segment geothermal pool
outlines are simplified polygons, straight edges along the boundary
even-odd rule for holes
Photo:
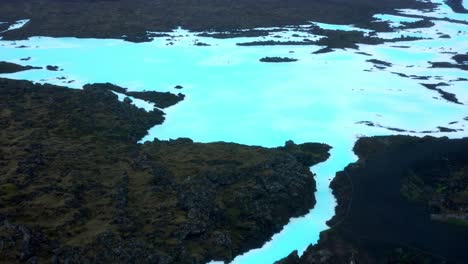
[[[0,61],[8,61],[24,65],[41,66],[53,65],[60,67],[60,71],[33,70],[0,76],[79,88],[88,83],[109,82],[136,91],[149,90],[181,92],[186,95],[185,100],[165,110],[167,119],[164,124],[150,129],[142,142],[156,138],[163,140],[184,137],[200,142],[224,141],[269,147],[276,147],[291,139],[297,143],[308,142],[322,142],[333,146],[330,159],[311,168],[317,181],[316,206],[305,216],[291,219],[289,224],[261,248],[252,250],[236,258],[232,263],[271,263],[286,256],[295,249],[302,253],[309,244],[317,242],[320,232],[328,228],[325,222],[333,216],[336,202],[328,185],[336,173],[357,159],[351,150],[357,137],[398,134],[445,136],[453,138],[467,136],[468,96],[468,82],[457,80],[468,76],[464,71],[457,69],[430,68],[429,61],[450,61],[451,54],[446,52],[468,53],[468,25],[437,20],[432,28],[400,30],[401,22],[418,21],[404,14],[416,14],[429,17],[446,17],[468,21],[468,15],[455,14],[443,4],[438,11],[430,13],[402,10],[401,16],[381,14],[375,16],[376,20],[388,21],[395,28],[395,32],[377,34],[384,39],[402,35],[423,37],[423,40],[372,45],[359,45],[359,50],[345,49],[323,54],[311,54],[324,47],[314,46],[238,46],[237,43],[262,40],[289,41],[321,38],[307,32],[311,25],[340,30],[357,30],[353,26],[313,23],[297,27],[280,28],[266,37],[219,39],[197,36],[197,32],[189,32],[182,29],[174,30],[169,37],[159,37],[148,43],[131,43],[120,40],[35,37],[22,41],[0,41]],[[426,89],[421,83],[433,84],[445,81],[449,86],[441,87],[446,91],[455,94],[461,105],[443,99],[437,91]],[[263,63],[258,60],[266,56],[291,57],[299,60],[291,63]],[[134,104],[149,111],[158,106],[140,100],[134,100]],[[391,66],[378,67],[368,59],[375,59],[391,63]],[[22,19],[7,30],[16,30],[28,21]],[[457,130],[453,132],[437,132],[439,126]],[[425,80],[401,76],[401,74],[425,77]],[[440,32],[451,35],[450,39],[439,38]],[[389,130],[384,127],[404,129],[411,132]],[[183,90],[174,90],[175,85],[183,85]],[[372,122],[375,126],[366,126],[362,121]],[[195,43],[204,43],[210,46],[199,46]],[[119,94],[119,101],[125,97]]]

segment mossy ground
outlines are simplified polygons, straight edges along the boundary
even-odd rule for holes
[[[313,206],[314,179],[308,167],[328,158],[329,146],[314,143],[299,145],[290,143],[285,147],[271,149],[222,142],[206,144],[195,143],[188,139],[149,142],[142,145],[135,143],[144,136],[149,128],[164,121],[164,113],[159,110],[147,112],[130,104],[118,101],[116,96],[104,85],[87,86],[83,91],[48,85],[35,85],[30,82],[0,79],[0,217],[0,262],[51,261],[85,263],[204,263],[213,259],[229,260],[248,249],[259,246],[288,222],[290,217],[304,214]],[[164,95],[169,105],[175,97]]]

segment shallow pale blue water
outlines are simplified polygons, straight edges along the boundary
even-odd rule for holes
[[[306,46],[240,47],[235,43],[264,40],[296,40],[321,38],[305,32],[311,25],[284,28],[283,32],[273,32],[270,36],[257,38],[217,39],[199,37],[192,33],[180,29],[173,32],[171,38],[159,38],[149,43],[130,43],[120,40],[35,37],[25,41],[0,41],[0,59],[26,65],[40,66],[57,65],[64,71],[34,70],[0,76],[51,83],[78,88],[87,83],[110,82],[136,91],[149,90],[181,92],[186,95],[185,100],[165,110],[168,118],[163,125],[152,128],[143,140],[189,137],[198,142],[224,141],[269,147],[278,146],[291,139],[297,143],[308,142],[323,142],[333,146],[330,160],[311,168],[317,175],[316,206],[306,216],[294,219],[260,249],[253,250],[235,259],[232,263],[271,263],[298,249],[300,253],[310,244],[317,242],[320,232],[327,229],[325,222],[334,215],[335,200],[328,186],[335,173],[357,159],[352,151],[355,140],[361,136],[398,134],[384,129],[356,124],[360,121],[370,121],[386,126],[418,131],[433,130],[438,126],[466,129],[467,106],[446,102],[437,92],[426,89],[420,83],[448,82],[452,85],[443,89],[456,94],[461,103],[468,104],[468,82],[449,82],[467,76],[466,72],[456,69],[430,69],[428,61],[448,61],[453,54],[442,53],[448,51],[463,53],[468,51],[468,26],[435,20],[436,25],[430,29],[398,31],[391,33],[379,33],[380,37],[392,38],[402,34],[423,36],[431,39],[419,41],[393,43],[376,46],[360,45],[360,50],[373,56],[356,55],[355,50],[340,50],[330,53],[314,55],[310,53],[323,47]],[[296,57],[299,61],[291,63],[260,63],[259,59],[266,56]],[[388,61],[394,65],[383,70],[376,69],[372,63],[365,61],[372,58]],[[398,76],[391,72],[429,76],[429,81],[415,80]],[[434,136],[467,137],[466,130],[453,133],[435,133]],[[155,105],[133,98],[135,105],[150,111]],[[396,22],[407,21],[401,18],[383,14],[377,18]],[[317,24],[322,27],[349,30],[352,26]],[[438,32],[450,34],[452,39],[438,39]],[[442,16],[447,11],[445,7],[431,15]],[[207,47],[193,46],[197,41],[212,45]],[[173,89],[177,84],[184,87],[181,91]],[[457,124],[447,125],[451,121],[461,121]],[[21,61],[27,57],[31,57],[30,61]],[[119,93],[119,101],[125,98]],[[14,48],[23,45],[29,48]],[[461,17],[450,12],[450,16]]]

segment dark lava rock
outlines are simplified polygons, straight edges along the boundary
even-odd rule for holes
[[[283,227],[293,217],[305,214],[314,206],[314,179],[309,167],[328,158],[329,146],[322,144],[295,144],[291,142],[280,148],[267,148],[220,142],[205,144],[186,139],[135,143],[146,134],[148,129],[164,121],[164,113],[157,109],[147,112],[130,104],[119,102],[111,85],[88,85],[82,90],[4,79],[0,79],[0,102],[1,152],[0,169],[0,262],[6,263],[205,263],[214,259],[228,261],[246,251],[260,246]]]
[[[12,73],[29,70],[34,69],[42,69],[41,67],[25,66],[19,65],[14,63],[6,62],[0,62],[0,74],[3,73]]]
[[[325,47],[313,52],[313,54],[318,54],[329,53],[334,51],[335,50],[329,47]]]
[[[126,41],[130,42],[139,43],[148,42],[152,40],[152,39],[149,34],[141,32],[140,34],[133,33],[125,36],[123,39]]]
[[[132,101],[129,97],[125,97],[123,101],[123,102],[127,104],[131,104],[132,102]]]
[[[183,86],[179,85],[177,85],[173,88],[178,89],[183,89]]]
[[[61,69],[57,66],[47,65],[46,68],[47,70],[52,71],[58,71]]]
[[[210,46],[212,45],[205,43],[201,42],[197,42],[193,45],[198,46]]]
[[[275,262],[274,264],[300,264],[300,259],[298,255],[298,251],[296,250],[289,255],[285,258],[281,260]]]
[[[180,93],[178,95],[168,92],[147,91],[139,92],[130,92],[125,88],[120,87],[109,83],[97,83],[95,84],[89,84],[84,86],[85,90],[86,89],[108,90],[112,91],[136,98],[155,103],[158,108],[166,108],[176,104],[184,99],[186,96]]]
[[[458,131],[458,130],[445,127],[440,126],[436,127],[438,128],[440,132],[454,132]]]
[[[468,54],[458,54],[452,57],[452,59],[456,61],[459,64],[468,64]]]
[[[450,86],[449,84],[445,83],[431,84],[427,84],[421,83],[421,85],[422,85],[428,89],[436,91],[445,99],[448,101],[458,104],[462,104],[463,103],[459,102],[455,94],[447,92],[437,87],[444,86]]]
[[[245,30],[230,30],[223,32],[206,32],[198,34],[196,35],[198,36],[205,37],[209,37],[219,39],[239,38],[242,37],[259,37],[268,36],[270,32],[275,32],[275,30],[267,30],[251,29],[247,30],[243,29]]]
[[[384,43],[383,39],[373,36],[369,36],[360,31],[349,31],[331,30],[323,29],[317,26],[316,26],[311,29],[310,33],[317,35],[321,35],[325,37],[318,40],[312,42],[312,44],[328,47],[330,49],[343,49],[347,48],[358,49],[357,43],[372,44],[372,45]]]
[[[463,2],[463,0],[445,0],[445,2],[453,11],[454,12],[464,14],[468,14],[468,10],[464,7]]]
[[[335,217],[328,223],[332,228],[320,234],[318,245],[310,246],[298,261],[294,253],[280,263],[464,263],[468,262],[468,252],[464,249],[468,241],[468,198],[464,193],[468,191],[468,138],[456,139],[426,137],[422,138],[403,136],[388,136],[358,139],[353,151],[360,157],[358,161],[347,166],[344,171],[338,173],[330,185],[338,202]]]
[[[452,60],[456,62],[457,63],[449,62],[428,62],[430,63],[432,68],[457,68],[463,70],[468,70],[468,54],[457,54],[452,57]]]
[[[144,91],[146,92],[127,92],[126,94],[130,96],[151,102],[154,102],[158,108],[162,108],[163,109],[171,106],[176,104],[181,101],[185,98],[185,95],[180,93],[176,94],[175,94],[168,92],[167,92],[166,92]]]
[[[373,56],[371,54],[364,52],[356,52],[356,54],[358,54],[368,56]]]
[[[423,19],[418,21],[412,22],[402,22],[402,27],[399,28],[399,30],[403,30],[419,28],[426,28],[433,27],[435,24],[431,20],[423,18]]]
[[[370,62],[376,65],[388,67],[391,67],[392,65],[391,63],[384,61],[376,59],[370,59],[365,61]]]
[[[298,59],[286,57],[264,57],[259,60],[261,62],[279,63],[282,62],[293,62],[298,61]]]
[[[448,62],[430,62],[432,68],[457,68],[463,70],[468,70],[468,65],[464,65],[456,64]]]
[[[311,40],[299,41],[281,41],[268,40],[264,41],[254,41],[248,42],[236,43],[236,45],[241,46],[280,46],[284,45],[288,46],[307,45],[314,45],[314,42],[310,41]]]
[[[5,20],[11,21],[26,17],[32,20],[23,28],[2,33],[4,39],[25,39],[32,36],[45,36],[62,37],[67,36],[91,38],[123,38],[129,41],[139,42],[152,40],[148,32],[167,32],[180,26],[193,31],[215,31],[222,32],[250,28],[306,24],[310,21],[319,21],[335,24],[355,24],[362,27],[372,28],[383,26],[375,22],[372,16],[379,13],[396,13],[395,9],[403,9],[412,8],[420,10],[434,7],[434,4],[411,0],[386,0],[378,1],[372,0],[308,1],[294,0],[290,1],[272,0],[253,3],[249,0],[230,1],[226,0],[202,0],[198,1],[182,0],[176,2],[172,0],[149,1],[133,0],[94,1],[88,0],[77,1],[37,0],[32,4],[26,1],[2,1],[0,16]]]

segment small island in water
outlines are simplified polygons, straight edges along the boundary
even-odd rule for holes
[[[281,62],[293,62],[298,61],[298,59],[286,57],[264,57],[260,59],[260,62],[280,63]]]

